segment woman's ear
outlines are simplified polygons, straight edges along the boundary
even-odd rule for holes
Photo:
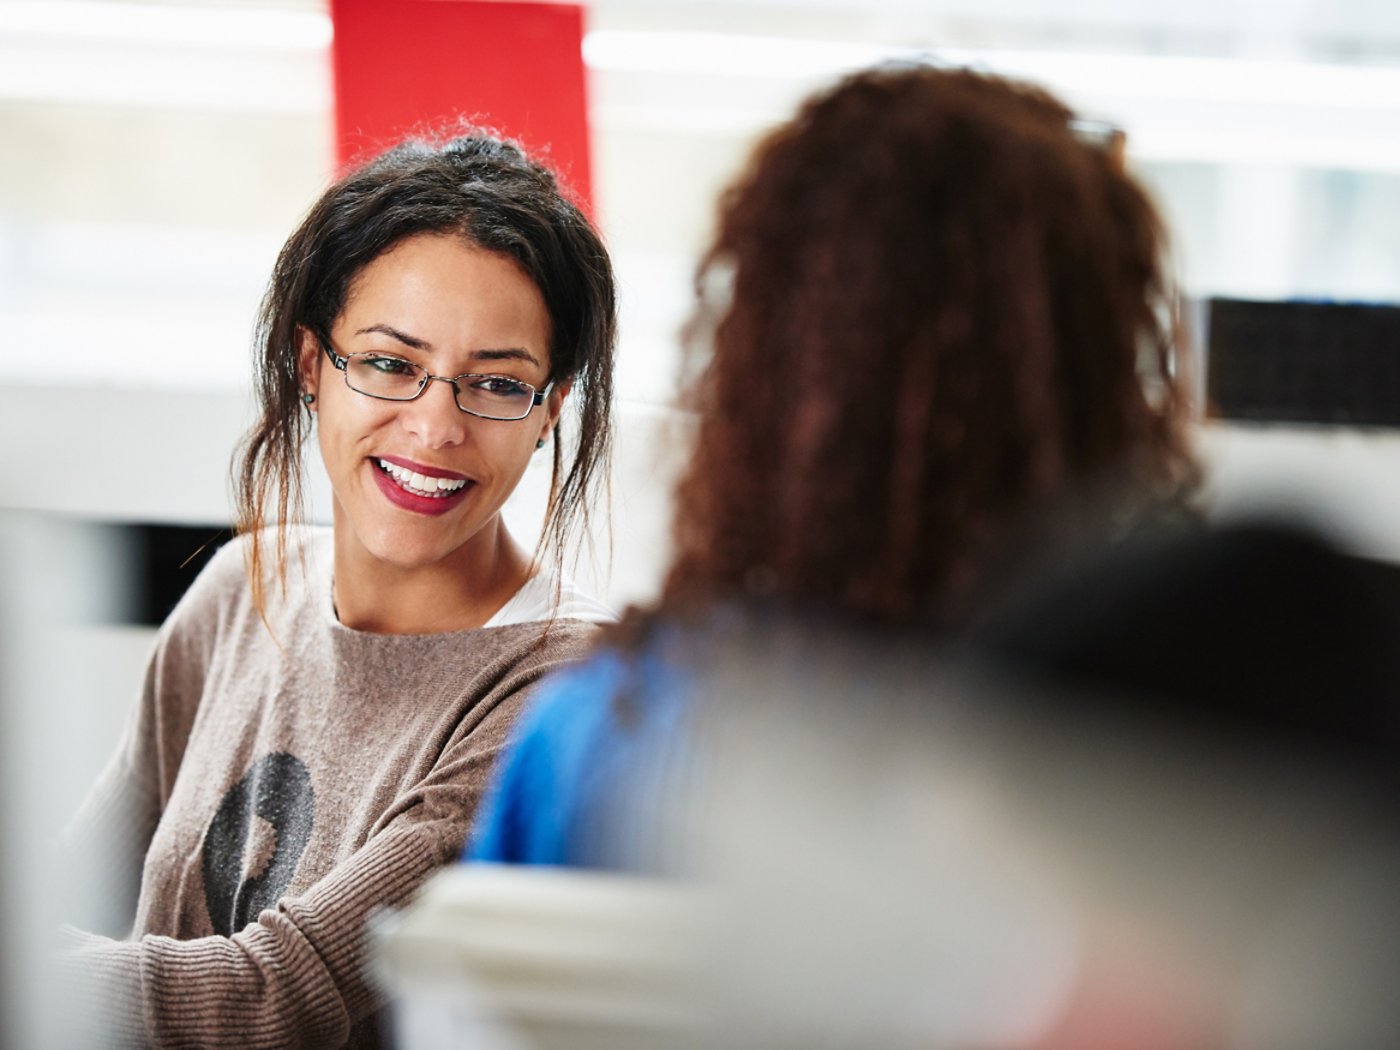
[[[571,391],[573,380],[569,379],[554,384],[544,403],[545,413],[545,423],[539,435],[539,440],[544,441],[549,438],[557,423],[562,410],[563,403]]]
[[[304,326],[298,326],[298,373],[300,390],[304,400],[306,394],[312,395],[312,401],[306,403],[311,404],[319,393],[319,382],[321,359],[321,349],[319,341],[313,333]]]

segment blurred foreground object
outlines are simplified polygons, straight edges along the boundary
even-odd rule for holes
[[[121,550],[107,530],[75,520],[38,513],[0,510],[0,841],[5,845],[0,861],[0,1047],[46,1048],[82,1046],[66,1034],[66,990],[56,979],[52,960],[53,932],[64,909],[98,907],[106,889],[105,874],[60,865],[54,845],[59,827],[68,815],[75,784],[87,771],[87,752],[107,744],[100,738],[104,720],[89,708],[104,668],[88,651],[93,635],[84,629],[108,618],[116,606],[121,582]]]
[[[705,664],[697,765],[707,772],[687,806],[658,815],[657,860],[684,876],[668,890],[639,878],[479,868],[446,874],[383,942],[388,971],[409,1012],[429,999],[493,1020],[522,1047],[586,1046],[604,1015],[618,1046],[978,1047],[1095,1050],[1306,1050],[1386,1046],[1400,1025],[1392,978],[1400,969],[1400,816],[1395,789],[1397,675],[1377,675],[1395,661],[1393,592],[1329,543],[1295,528],[1253,525],[1155,538],[1060,572],[984,632],[985,657],[961,661],[923,645],[763,624],[735,634],[725,659]],[[1314,671],[1285,686],[1253,687],[1267,660]],[[1337,650],[1306,626],[1314,610],[1357,645]],[[1227,638],[1277,638],[1279,649],[1217,644],[1222,617],[1237,620]],[[460,1046],[449,1023],[432,1038],[405,1038],[404,1047]],[[1137,638],[1155,638],[1156,650],[1134,650]],[[432,930],[432,954],[413,933]],[[1292,580],[1283,598],[1266,584]],[[1031,623],[1051,640],[1035,647]]]
[[[390,988],[404,994],[396,1013],[396,1032],[403,1047],[470,1047],[474,1050],[510,1050],[521,1047],[596,1050],[673,1045],[698,1029],[695,968],[701,960],[695,952],[704,914],[698,893],[682,885],[548,868],[521,869],[484,864],[447,870],[434,877],[412,909],[379,924],[380,967]]]

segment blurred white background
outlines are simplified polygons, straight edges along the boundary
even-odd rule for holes
[[[1157,194],[1176,236],[1177,268],[1191,295],[1400,301],[1400,9],[1394,0],[1057,0],[594,0],[584,46],[590,91],[596,212],[616,258],[622,289],[621,402],[611,575],[582,570],[617,607],[650,594],[666,555],[667,434],[677,366],[676,331],[689,303],[689,271],[706,237],[714,198],[760,132],[785,117],[803,95],[847,69],[887,56],[923,52],[1041,81],[1084,112],[1127,128],[1130,162]],[[317,0],[0,0],[0,441],[0,507],[56,513],[74,520],[216,524],[228,521],[228,457],[247,418],[252,317],[277,248],[333,173],[329,14]],[[1400,557],[1400,439],[1384,431],[1209,426],[1202,429],[1214,506],[1225,511],[1263,498],[1307,501],[1340,516],[1365,550]],[[117,698],[132,695],[148,632],[93,627],[89,652],[101,653]],[[528,530],[547,479],[535,469],[514,511]],[[325,488],[316,483],[315,513],[326,516]]]

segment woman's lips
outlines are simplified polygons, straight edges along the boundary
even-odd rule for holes
[[[369,460],[378,487],[392,503],[401,508],[420,514],[435,515],[445,513],[460,503],[475,483],[462,475],[426,467],[394,457],[374,457]]]

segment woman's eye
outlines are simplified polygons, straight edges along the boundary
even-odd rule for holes
[[[531,393],[531,388],[522,382],[502,376],[485,376],[474,382],[473,388],[483,393],[505,398],[513,398],[527,396]]]
[[[412,375],[415,371],[415,366],[410,362],[394,356],[369,354],[363,357],[362,360],[365,366],[381,374],[397,376]]]

